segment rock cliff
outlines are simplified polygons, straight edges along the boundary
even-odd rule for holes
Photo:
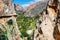
[[[42,11],[46,9],[47,4],[47,0],[46,2],[42,1],[38,2],[29,6],[26,11],[25,15],[32,17],[36,15],[39,15]]]
[[[19,37],[20,33],[17,25],[16,18],[17,15],[14,8],[13,0],[0,0],[0,28],[2,31],[3,33],[5,29],[6,30],[6,34],[7,38],[6,40],[20,40],[20,35]],[[3,35],[5,36],[4,32]],[[0,38],[3,39],[3,37]],[[0,36],[1,36],[1,35],[0,34]]]
[[[16,11],[22,11],[23,13],[23,7],[18,4],[15,4],[14,6]]]

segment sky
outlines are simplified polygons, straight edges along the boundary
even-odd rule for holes
[[[14,0],[14,1],[15,4],[19,4],[20,5],[24,8],[28,7],[30,5],[39,1],[42,1],[40,0]]]

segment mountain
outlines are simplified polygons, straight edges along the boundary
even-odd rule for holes
[[[22,6],[18,4],[14,4],[14,7],[16,11],[23,11],[23,7]]]
[[[34,17],[32,16],[38,15],[44,10],[45,10],[47,5],[47,1],[41,1],[39,2],[38,2],[29,6],[26,11],[24,15],[27,16]]]

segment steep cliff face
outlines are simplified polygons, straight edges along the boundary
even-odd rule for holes
[[[4,4],[2,0],[0,0],[0,11],[2,11],[4,6]]]
[[[19,38],[20,33],[18,29],[18,27],[16,21],[16,17],[17,15],[14,8],[13,0],[0,0],[0,25],[1,23],[0,28],[3,32],[4,30],[5,29],[7,33],[5,34],[7,34],[6,37],[7,35],[8,40],[21,40],[19,39],[20,37]],[[2,25],[4,26],[1,26]]]
[[[13,0],[0,0],[0,5],[1,3],[0,8],[1,8],[0,10],[1,12],[0,11],[0,16],[7,16],[16,15],[13,2],[11,1]]]
[[[42,11],[46,9],[47,4],[47,0],[46,2],[42,1],[39,1],[41,2],[38,2],[34,4],[33,4],[27,8],[25,15],[32,17],[36,15],[39,15]]]
[[[23,7],[18,4],[15,4],[14,6],[16,11],[23,11]]]
[[[60,7],[59,6],[60,6],[60,4],[58,0],[50,0],[48,3],[46,10],[42,12],[42,14],[40,15],[40,18],[38,20],[36,24],[37,28],[39,32],[37,35],[35,35],[36,37],[35,37],[36,39],[35,40],[39,37],[40,37],[40,38],[43,37],[43,40],[60,40]],[[39,34],[40,36],[37,36]],[[42,37],[41,35],[43,35]],[[40,34],[39,33],[40,33]],[[40,36],[41,36],[41,37]],[[43,37],[44,36],[44,37]],[[41,40],[41,39],[40,39]]]

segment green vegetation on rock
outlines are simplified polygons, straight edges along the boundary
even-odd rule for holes
[[[36,23],[37,17],[31,17],[23,16],[25,15],[21,12],[17,12],[18,16],[17,18],[17,22],[19,29],[21,33],[21,37],[28,37],[28,39],[31,38],[33,33],[31,34],[29,34],[25,31],[29,30],[33,30],[32,31],[36,29]]]

